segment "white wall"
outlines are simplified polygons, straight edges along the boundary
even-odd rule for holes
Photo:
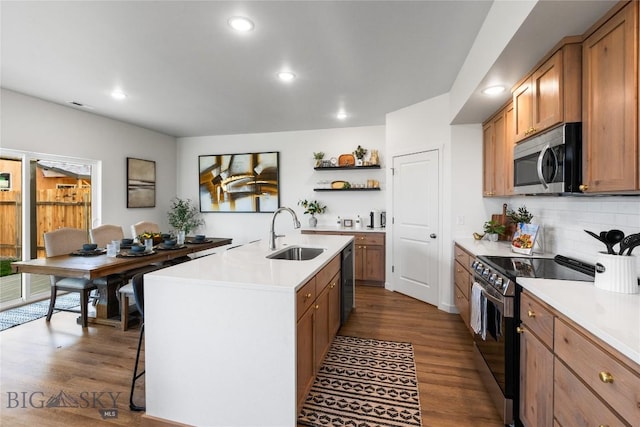
[[[125,234],[129,234],[130,225],[141,220],[150,220],[160,223],[162,229],[168,229],[166,214],[171,200],[176,194],[176,175],[175,162],[176,140],[172,137],[135,126],[14,92],[2,88],[2,127],[0,131],[2,148],[96,160],[101,162],[102,211],[99,218],[93,218],[94,224],[103,223],[119,224],[125,228]],[[132,209],[126,207],[126,157],[132,157],[156,161],[156,208]]]
[[[440,204],[438,240],[440,265],[438,271],[440,287],[439,308],[448,311],[454,311],[451,272],[451,229],[450,214],[452,205],[451,188],[452,183],[451,130],[448,124],[449,104],[449,95],[445,94],[388,114],[386,118],[386,128],[387,148],[386,157],[390,164],[394,156],[431,150],[439,150],[440,166]],[[393,263],[393,253],[392,249],[393,235],[392,227],[387,229],[387,287],[393,289],[393,276],[391,270]],[[393,214],[392,187],[387,195],[387,209],[389,219]],[[393,183],[388,170],[387,183]]]
[[[319,225],[333,225],[338,215],[344,218],[367,217],[371,209],[384,209],[386,188],[384,169],[387,165],[387,159],[384,155],[385,141],[385,126],[363,127],[252,134],[178,138],[178,195],[199,202],[198,169],[198,156],[202,155],[273,151],[280,152],[279,184],[280,188],[280,206],[290,207],[296,211],[303,227],[308,225],[308,217],[297,204],[300,199],[317,199],[328,207],[327,212],[317,216]],[[268,237],[272,213],[204,213],[206,224],[204,231],[208,235],[233,237],[235,244]],[[354,151],[358,145],[368,149],[379,149],[382,170],[324,171],[314,171],[313,153],[323,151],[326,159]],[[313,192],[319,180],[340,180],[365,183],[368,178],[380,181],[381,192]],[[276,233],[283,234],[293,232],[293,224],[287,213],[277,216]]]
[[[603,230],[620,229],[627,234],[640,233],[640,196],[559,197],[530,196],[494,199],[486,199],[484,203],[487,216],[474,224],[474,231],[482,232],[482,223],[488,219],[492,213],[501,213],[503,203],[507,203],[509,208],[514,210],[523,205],[534,215],[533,222],[543,225],[544,247],[546,252],[568,256],[591,263],[595,263],[598,252],[606,250],[604,245],[585,233],[585,229],[598,233]],[[633,251],[636,256],[636,271],[640,277],[640,248]]]

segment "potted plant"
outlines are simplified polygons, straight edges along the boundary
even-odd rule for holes
[[[362,166],[363,164],[363,159],[367,152],[367,149],[363,148],[359,144],[356,149],[353,153],[357,159],[356,164],[358,166]]]
[[[533,216],[527,209],[525,204],[517,209],[517,211],[509,210],[507,212],[507,216],[509,220],[515,224],[521,223],[530,224]]]
[[[506,227],[498,222],[491,220],[484,223],[484,230],[487,236],[490,241],[497,242],[499,234],[504,233]]]
[[[315,167],[320,167],[322,164],[322,160],[324,157],[325,153],[323,152],[314,152],[313,154],[315,161]]]
[[[182,244],[184,241],[184,237],[193,230],[202,225],[204,225],[204,220],[200,212],[192,203],[190,199],[181,199],[176,197],[172,201],[171,207],[167,214],[169,223],[174,230],[176,231],[178,239],[178,244]]]
[[[317,218],[315,218],[315,214],[320,214],[325,212],[327,208],[326,206],[322,205],[316,200],[309,201],[305,199],[298,201],[298,205],[302,206],[305,210],[304,209],[304,214],[310,214],[311,216],[309,222],[310,227],[315,227],[317,224]]]

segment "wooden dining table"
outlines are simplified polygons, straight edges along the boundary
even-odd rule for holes
[[[95,316],[90,316],[89,322],[116,326],[120,326],[118,301],[116,295],[117,289],[123,282],[123,278],[111,280],[109,278],[127,277],[129,273],[140,270],[144,271],[145,267],[181,258],[191,254],[231,244],[232,238],[207,238],[201,242],[195,242],[192,238],[186,237],[184,245],[173,248],[165,248],[163,244],[156,245],[151,253],[133,254],[127,249],[122,249],[116,257],[108,257],[106,253],[97,255],[87,256],[72,254],[15,262],[11,263],[12,270],[17,273],[27,273],[82,278],[93,280],[99,278],[107,278],[98,284],[99,296],[95,311]]]

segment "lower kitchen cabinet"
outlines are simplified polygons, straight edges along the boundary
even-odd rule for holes
[[[338,255],[296,292],[297,318],[296,344],[297,356],[297,407],[299,411],[331,344],[340,325],[340,255]]]
[[[526,427],[541,426],[640,426],[640,365],[621,354],[582,328],[551,309],[526,290],[521,297],[521,327],[520,419]]]
[[[518,331],[520,335],[520,392],[519,403],[520,419],[524,427],[551,426],[553,421],[553,366],[554,362],[553,347],[553,327],[554,315],[539,302],[524,292],[521,297],[520,314],[522,323]]]
[[[470,325],[470,304],[471,286],[473,282],[473,271],[470,266],[476,258],[466,251],[460,246],[456,244],[454,247],[454,302],[462,319],[472,335],[474,335]]]
[[[359,232],[344,230],[335,231],[321,230],[303,230],[302,234],[327,234],[348,235],[354,237],[354,243],[355,269],[354,273],[357,284],[380,286],[384,286],[386,271],[385,266],[386,258],[385,253],[386,249],[384,232]]]

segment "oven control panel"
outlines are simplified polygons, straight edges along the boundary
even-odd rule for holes
[[[499,291],[504,295],[513,295],[514,290],[514,286],[511,280],[493,269],[493,268],[477,260],[472,263],[472,268],[475,272],[475,276]]]

